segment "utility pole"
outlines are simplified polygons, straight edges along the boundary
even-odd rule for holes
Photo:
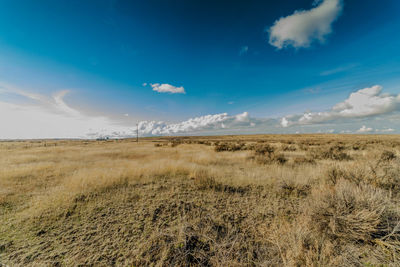
[[[137,127],[136,132],[137,136],[136,137],[136,141],[138,144],[139,138],[139,133],[138,124],[137,122]]]

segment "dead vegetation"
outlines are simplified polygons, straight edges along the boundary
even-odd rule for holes
[[[398,156],[400,145],[397,136],[306,135],[290,136],[251,136],[152,138],[140,140],[139,144],[128,140],[74,141],[33,141],[0,143],[0,264],[12,266],[69,266],[73,265],[106,266],[357,266],[398,266],[400,261],[400,160]]]

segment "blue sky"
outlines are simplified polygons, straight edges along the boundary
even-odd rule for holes
[[[373,0],[309,0],[255,1],[165,0],[133,1],[105,0],[88,1],[0,0],[0,126],[0,138],[95,137],[101,135],[121,137],[132,135],[132,127],[139,122],[143,135],[213,134],[234,133],[280,133],[337,132],[396,133],[400,131],[398,112],[400,108],[400,37],[400,1],[388,0],[383,4]],[[344,102],[342,109],[333,108]]]

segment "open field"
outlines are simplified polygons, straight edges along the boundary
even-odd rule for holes
[[[143,138],[138,144],[131,140],[85,141],[49,141],[0,142],[0,263],[12,266],[74,266],[78,265],[109,266],[189,266],[193,265],[212,266],[400,266],[400,136],[357,135],[255,135],[245,136],[161,138]]]

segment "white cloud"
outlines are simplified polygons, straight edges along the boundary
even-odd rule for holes
[[[241,122],[249,122],[250,119],[249,114],[248,112],[244,112],[235,116],[235,120]]]
[[[373,128],[367,127],[364,125],[359,129],[356,131],[359,133],[365,133],[372,132],[373,130]]]
[[[395,130],[395,129],[390,128],[387,128],[383,129],[377,129],[374,131],[379,132],[387,133],[396,131]]]
[[[281,126],[284,127],[288,127],[289,126],[289,122],[284,116],[281,120]]]
[[[357,117],[376,115],[390,112],[394,110],[399,107],[400,99],[400,95],[396,95],[382,94],[382,86],[376,85],[369,88],[365,88],[351,94],[348,99],[343,102],[339,103],[333,107],[333,111],[337,112],[344,116]]]
[[[400,109],[400,95],[391,95],[386,93],[382,93],[382,86],[376,85],[372,87],[362,89],[350,94],[350,96],[344,101],[337,104],[331,108],[331,110],[323,112],[307,112],[302,115],[292,115],[282,118],[281,123],[281,127],[287,127],[292,125],[321,123],[338,119],[361,118],[379,115],[382,114],[386,114],[394,111]]]
[[[180,93],[184,94],[186,93],[184,88],[183,86],[179,87],[174,86],[169,84],[162,84],[157,83],[153,84],[150,84],[150,86],[154,89],[152,90],[161,93],[173,93],[171,94]]]
[[[315,7],[309,10],[297,10],[291,15],[278,19],[269,29],[270,38],[269,39],[269,43],[279,49],[290,46],[297,48],[304,47],[309,47],[315,39],[320,42],[324,41],[326,36],[332,32],[332,23],[337,19],[341,12],[343,4],[341,0],[323,0]]]
[[[170,135],[177,134],[190,133],[207,130],[231,129],[237,127],[250,126],[251,123],[255,123],[250,119],[248,112],[244,112],[235,116],[231,116],[226,113],[216,114],[212,115],[208,115],[192,118],[182,122],[169,124],[161,121],[143,121],[139,123],[139,130],[142,134],[147,135]]]

